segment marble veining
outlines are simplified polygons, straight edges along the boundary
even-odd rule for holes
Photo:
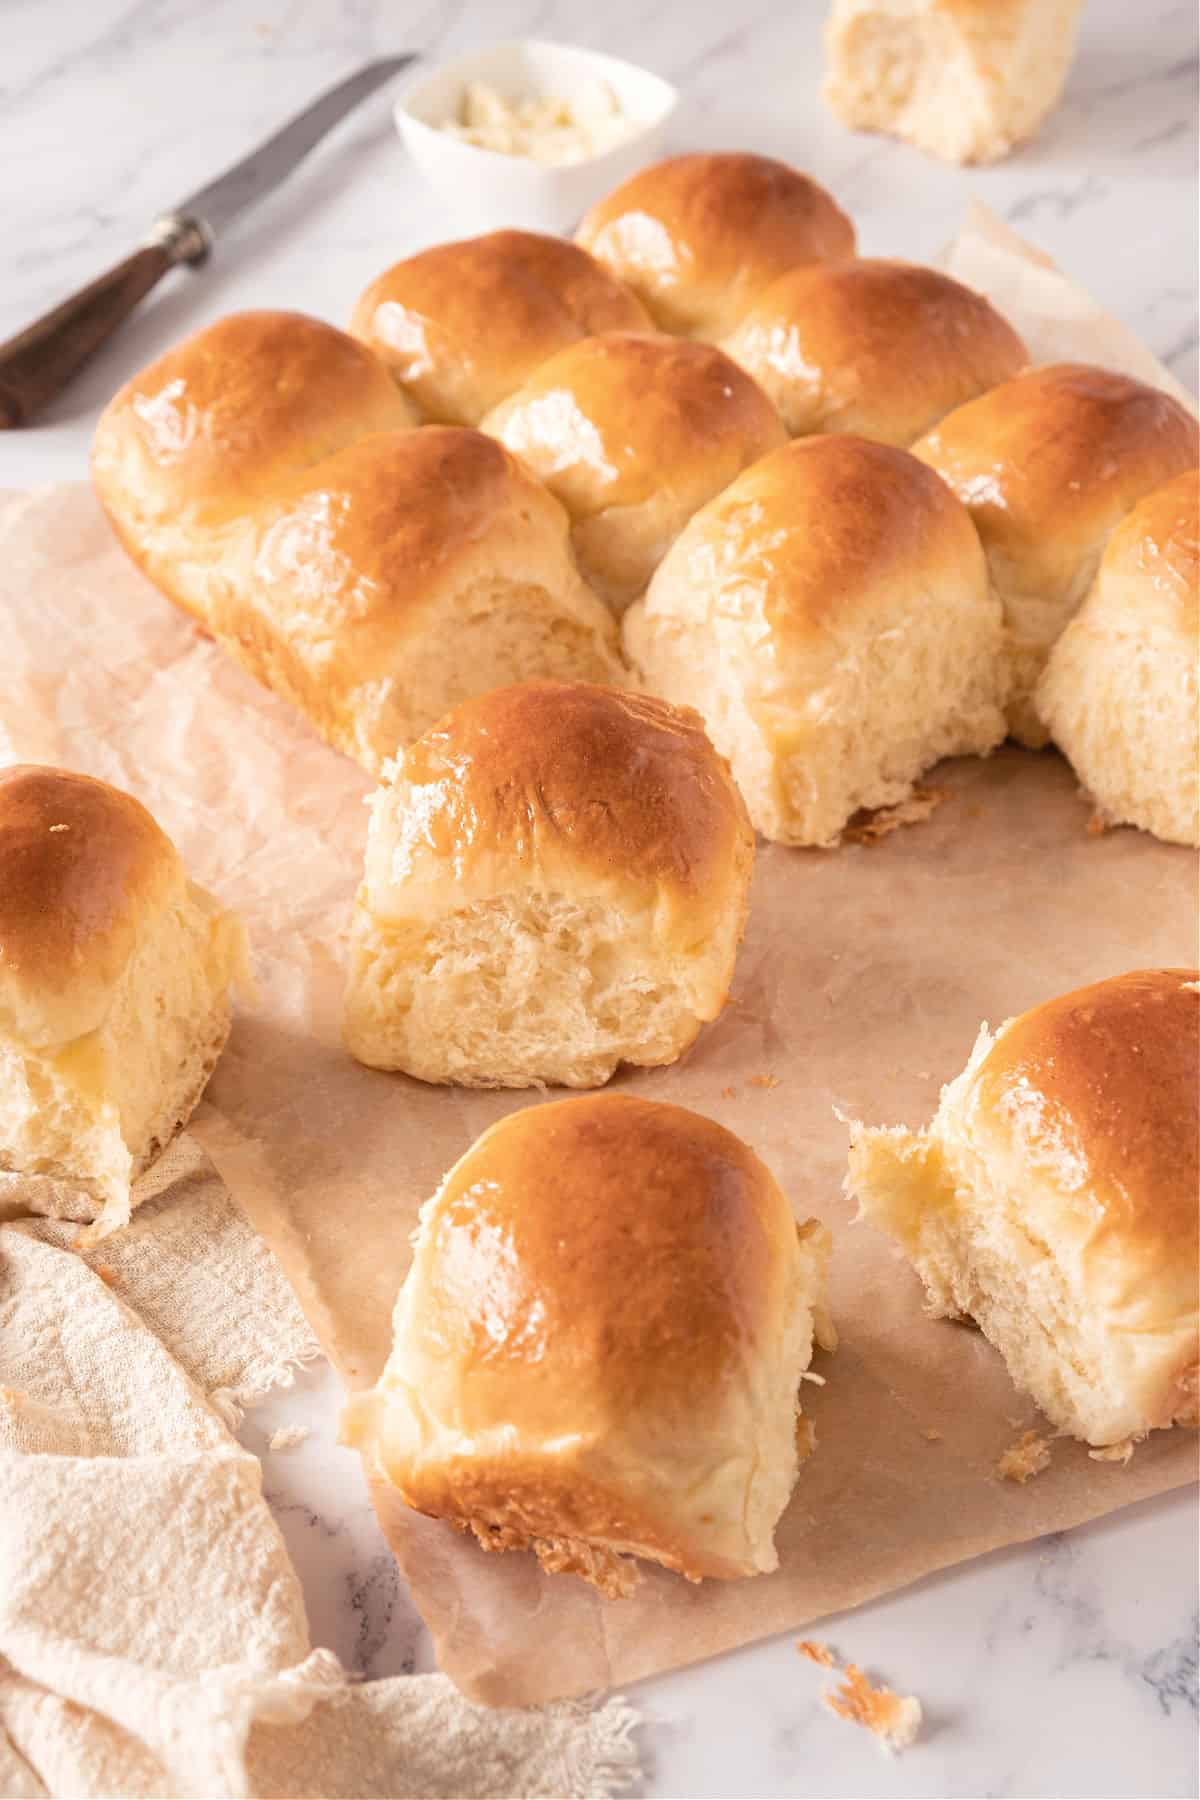
[[[656,8],[636,0],[205,0],[7,0],[0,70],[6,140],[0,182],[5,251],[0,337],[126,253],[156,214],[208,179],[330,82],[373,55],[413,47],[435,58],[490,40],[537,33],[635,57],[684,89],[675,145],[760,148],[809,168],[856,218],[864,253],[933,258],[953,234],[969,196],[978,195],[1137,329],[1185,385],[1196,388],[1196,10],[1191,0],[1091,0],[1065,99],[1037,142],[996,167],[964,172],[837,126],[816,100],[824,0],[667,0]],[[812,1632],[926,1706],[921,1742],[895,1761],[820,1704],[830,1675],[801,1659],[786,1636],[636,1687],[650,1796],[1183,1796],[1197,1792],[1197,1537],[1194,1499],[1179,1494],[929,1579]],[[296,306],[344,323],[357,292],[392,259],[455,232],[455,219],[407,167],[382,93],[346,122],[291,180],[230,234],[203,275],[175,275],[36,430],[0,436],[0,485],[82,478],[96,412],[120,382],[171,343],[221,312],[248,305]],[[336,1444],[337,1382],[319,1366],[245,1421],[243,1440],[263,1458],[267,1493],[305,1588],[314,1638],[368,1677],[431,1668],[432,1647],[382,1539],[353,1455]],[[301,1422],[312,1432],[299,1447],[270,1452],[271,1431]]]

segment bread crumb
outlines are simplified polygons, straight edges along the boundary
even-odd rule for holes
[[[943,1441],[943,1434],[935,1428],[922,1428],[922,1436],[929,1442],[934,1443]]]
[[[806,1415],[799,1413],[796,1418],[795,1439],[798,1462],[803,1463],[811,1456],[816,1447],[817,1440],[814,1425]]]
[[[66,823],[56,823],[48,827],[48,832],[53,833],[64,832],[69,830],[69,825]]]
[[[291,1449],[302,1443],[311,1433],[311,1428],[303,1425],[293,1425],[278,1428],[269,1439],[268,1448],[272,1451]]]
[[[727,1100],[731,1100],[737,1098],[737,1091],[735,1087],[731,1086],[726,1086],[722,1091],[721,1097]]]
[[[840,1687],[822,1694],[823,1703],[837,1715],[872,1732],[889,1751],[900,1751],[915,1742],[922,1718],[921,1702],[914,1696],[901,1697],[886,1687],[874,1688],[861,1669],[852,1663],[846,1667],[845,1678]]]
[[[1035,1430],[1025,1430],[1019,1440],[1005,1451],[996,1466],[996,1472],[1001,1478],[1023,1484],[1042,1471],[1049,1465],[1051,1458],[1050,1443]]]
[[[1106,834],[1113,828],[1111,820],[1098,810],[1093,810],[1086,823],[1086,832],[1089,837],[1098,837]]]
[[[752,1076],[749,1083],[752,1087],[763,1089],[772,1089],[781,1085],[779,1078],[769,1073]]]
[[[873,1687],[861,1668],[850,1662],[845,1669],[845,1678],[839,1688],[824,1691],[821,1696],[825,1705],[840,1717],[861,1725],[878,1737],[887,1749],[897,1751],[906,1748],[915,1741],[922,1718],[921,1702],[914,1696],[900,1696],[885,1686]],[[797,1651],[818,1666],[831,1669],[840,1668],[838,1658],[828,1645],[816,1640],[800,1639],[794,1644]]]
[[[1128,1438],[1111,1445],[1090,1449],[1088,1453],[1090,1459],[1105,1462],[1118,1462],[1126,1465],[1133,1455],[1134,1443]]]
[[[921,822],[932,815],[947,797],[947,790],[917,785],[910,796],[894,805],[858,815],[852,820],[843,833],[843,841],[870,846],[902,827]]]

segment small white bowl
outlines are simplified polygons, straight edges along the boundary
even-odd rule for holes
[[[406,91],[395,107],[396,125],[415,164],[452,207],[463,228],[479,231],[509,226],[554,233],[573,228],[593,203],[656,155],[679,98],[676,88],[653,73],[613,57],[585,49],[536,40],[519,40],[472,53],[440,67]],[[485,82],[511,102],[542,95],[570,98],[596,80],[607,83],[634,129],[618,145],[576,164],[545,166],[528,158],[489,151],[464,142],[438,128],[449,120],[458,120],[466,83]]]

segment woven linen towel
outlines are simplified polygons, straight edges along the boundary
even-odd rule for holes
[[[230,1434],[241,1413],[319,1352],[272,1255],[244,1222],[197,1145],[184,1135],[145,1178],[146,1195],[130,1227],[85,1253],[74,1251],[77,1224],[9,1216],[0,1227],[0,1794],[7,1796],[169,1796],[379,1800],[518,1800],[522,1796],[606,1796],[625,1791],[638,1777],[630,1709],[619,1701],[508,1714],[473,1706],[440,1674],[353,1683],[330,1651],[311,1649],[299,1582],[261,1491],[261,1466]]]

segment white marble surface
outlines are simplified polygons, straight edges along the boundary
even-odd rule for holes
[[[5,225],[0,337],[128,249],[152,215],[200,184],[319,89],[371,55],[409,46],[435,55],[531,31],[633,56],[685,89],[675,144],[752,147],[783,154],[826,181],[858,221],[865,251],[929,257],[951,236],[968,195],[977,193],[1135,327],[1186,384],[1196,387],[1195,10],[1191,0],[1092,0],[1065,102],[1037,143],[998,168],[964,173],[836,127],[816,102],[822,5],[812,0],[730,5],[710,0],[505,0],[478,5],[371,0],[5,0],[0,7],[0,215]],[[814,1795],[1178,1796],[1197,1793],[1197,1545],[1194,1501],[1179,1495],[960,1570],[822,1627],[819,1636],[925,1701],[928,1723],[920,1745],[897,1762],[818,1705],[822,1676],[780,1639],[640,1687],[648,1794],[661,1796]],[[406,166],[381,95],[352,120],[224,246],[203,276],[176,275],[38,429],[0,438],[0,485],[82,477],[95,412],[116,386],[151,355],[221,311],[244,305],[292,305],[343,321],[358,289],[388,261],[455,228]],[[371,1676],[430,1666],[430,1648],[373,1520],[355,1460],[333,1442],[337,1397],[330,1371],[316,1370],[246,1423],[245,1442],[264,1453],[267,1489],[305,1580],[315,1637]],[[307,1422],[313,1434],[296,1450],[265,1452],[268,1434],[282,1422]]]

